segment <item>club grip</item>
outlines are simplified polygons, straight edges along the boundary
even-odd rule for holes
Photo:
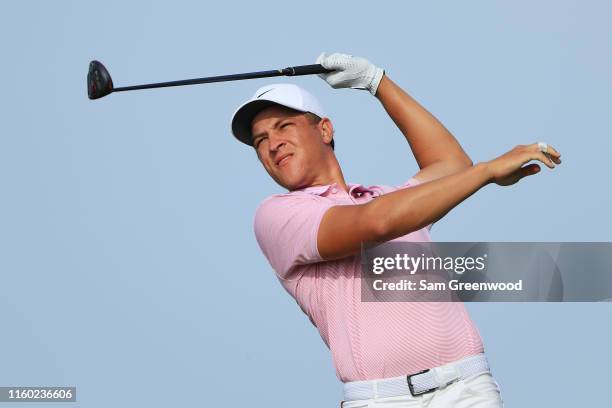
[[[285,68],[282,71],[283,74],[287,76],[295,76],[316,74],[327,73],[334,71],[335,70],[330,70],[325,68],[320,64],[314,64],[310,65],[304,65]]]

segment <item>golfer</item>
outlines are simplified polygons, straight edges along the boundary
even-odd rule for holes
[[[281,283],[316,327],[331,352],[337,375],[344,387],[343,408],[372,407],[381,402],[386,407],[503,407],[500,390],[489,369],[480,335],[461,302],[361,302],[360,248],[363,241],[431,242],[430,227],[457,205],[487,184],[512,185],[525,177],[538,173],[540,166],[529,161],[540,161],[552,169],[561,162],[557,150],[543,142],[518,146],[494,160],[474,164],[458,142],[441,123],[391,80],[382,70],[365,59],[337,53],[323,54],[316,61],[334,72],[319,75],[332,87],[366,90],[377,98],[405,137],[421,170],[400,186],[375,185],[368,187],[347,182],[334,152],[334,126],[317,99],[301,87],[288,83],[264,86],[236,110],[231,125],[233,135],[240,141],[254,148],[258,158],[269,175],[288,192],[267,197],[256,211],[254,226],[257,241]],[[398,163],[398,169],[406,169],[405,163]]]

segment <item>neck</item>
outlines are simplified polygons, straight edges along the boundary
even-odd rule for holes
[[[326,162],[321,170],[309,184],[303,187],[304,188],[313,186],[330,185],[335,183],[338,187],[346,192],[348,192],[349,189],[345,181],[342,171],[338,162],[334,154],[332,154]]]

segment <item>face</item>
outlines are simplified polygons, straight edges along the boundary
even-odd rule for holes
[[[280,106],[272,106],[261,111],[254,118],[251,125],[253,144],[259,159],[270,176],[279,184],[289,190],[293,190],[315,184],[324,165],[331,151],[329,143],[333,134],[331,123],[328,118],[323,118],[319,123],[315,123],[306,114]]]

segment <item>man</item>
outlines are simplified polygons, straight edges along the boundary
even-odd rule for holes
[[[509,185],[540,170],[536,163],[521,167],[531,160],[538,160],[552,168],[560,162],[559,152],[543,143],[517,147],[496,159],[474,165],[457,141],[435,118],[368,60],[343,54],[323,54],[316,61],[334,72],[320,76],[334,88],[351,88],[367,90],[378,99],[406,138],[421,170],[401,186],[369,186],[347,183],[334,153],[333,125],[316,98],[300,87],[290,84],[274,84],[260,88],[251,99],[238,108],[232,120],[232,131],[235,137],[254,148],[260,161],[270,176],[289,192],[270,196],[256,211],[255,232],[258,243],[283,285],[318,329],[322,338],[331,351],[338,378],[344,383],[344,408],[366,407],[374,401],[395,407],[498,407],[503,406],[498,385],[490,373],[479,334],[462,303],[391,302],[385,303],[361,302],[359,253],[362,242],[407,241],[429,242],[431,225],[480,188],[490,183]]]

